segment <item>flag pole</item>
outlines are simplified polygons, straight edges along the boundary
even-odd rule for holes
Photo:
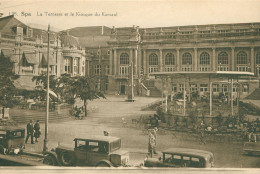
[[[49,65],[50,67],[49,63],[50,45],[50,23],[48,26],[48,40],[47,57],[47,86],[46,103],[46,109],[45,126],[45,136],[43,149],[43,153],[47,152],[48,150],[47,144],[48,142],[48,125],[49,109]]]

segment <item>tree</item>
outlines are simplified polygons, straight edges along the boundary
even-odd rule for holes
[[[9,61],[11,60],[8,58],[3,57],[5,56],[1,56],[0,59],[0,105],[4,106],[5,107],[14,107],[12,106],[18,103],[18,101],[14,97],[18,92],[17,88],[15,87],[13,83],[14,81],[15,80],[19,78],[19,76],[14,74],[13,69],[13,63]]]
[[[101,98],[106,98],[103,93],[95,89],[94,83],[95,85],[95,81],[93,78],[82,76],[75,76],[77,77],[72,77],[71,79],[67,81],[67,84],[64,84],[65,90],[68,94],[70,94],[75,98],[73,99],[79,98],[84,102],[84,106],[85,116],[87,116],[87,101]]]

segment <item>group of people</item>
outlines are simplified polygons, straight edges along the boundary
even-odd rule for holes
[[[27,134],[25,143],[27,143],[29,138],[31,138],[31,144],[34,144],[34,139],[35,137],[35,142],[38,142],[38,139],[40,136],[41,135],[40,126],[39,120],[38,119],[34,125],[32,120],[30,120],[30,121],[27,125]]]

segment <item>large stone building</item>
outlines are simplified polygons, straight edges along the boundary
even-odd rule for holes
[[[129,94],[133,86],[135,95],[142,95],[161,96],[161,91],[168,91],[168,93],[174,93],[183,91],[185,79],[177,74],[184,72],[199,72],[203,75],[200,75],[186,79],[189,83],[186,87],[191,91],[198,91],[201,96],[209,91],[209,77],[206,75],[215,72],[252,72],[255,76],[240,76],[238,80],[241,85],[234,85],[233,90],[233,96],[239,91],[241,97],[246,97],[256,89],[259,85],[260,49],[260,23],[244,23],[242,24],[225,24],[152,28],[140,28],[136,26],[123,28],[110,28],[101,26],[97,27],[80,27],[58,32],[51,32],[50,64],[51,74],[59,76],[60,74],[67,73],[73,76],[81,75],[96,76],[98,80],[96,87],[107,93],[118,94]],[[14,72],[25,78],[31,79],[32,76],[46,72],[47,66],[46,59],[47,55],[47,32],[43,30],[32,28],[24,24],[12,16],[0,18],[1,44],[0,42],[1,56],[9,58],[14,64]],[[229,90],[228,79],[223,77],[212,77],[214,94],[224,93]],[[153,75],[160,72],[165,73],[173,72],[176,75],[161,79],[155,78]],[[132,78],[134,83],[130,83]],[[20,85],[28,85],[29,83]]]
[[[29,89],[33,89],[35,84],[31,80],[33,76],[36,76],[47,72],[47,43],[48,45],[47,31],[39,29],[32,28],[18,20],[13,16],[9,16],[0,18],[0,31],[1,33],[0,37],[1,41],[0,46],[1,54],[1,58],[10,58],[10,61],[13,62],[13,71],[21,77],[16,82],[16,86]],[[85,50],[81,48],[78,42],[78,38],[71,36],[66,32],[57,33],[50,31],[50,57],[49,61],[50,65],[50,74],[59,76],[60,74],[67,73],[73,76],[80,75],[85,75],[86,70],[85,67]]]
[[[211,25],[189,26],[170,27],[158,28],[141,28],[137,27],[112,29],[110,41],[108,43],[111,49],[110,53],[110,89],[116,89],[121,93],[125,94],[125,90],[129,85],[128,74],[130,62],[133,62],[133,72],[135,81],[134,84],[136,93],[140,92],[140,88],[146,89],[152,86],[160,90],[168,90],[168,93],[182,91],[184,87],[184,78],[177,75],[164,79],[167,83],[162,87],[162,80],[149,76],[155,72],[184,72],[188,71],[192,73],[197,72],[204,72],[202,76],[197,76],[189,79],[190,91],[198,91],[200,95],[204,95],[209,89],[208,77],[205,78],[205,74],[207,74],[218,71],[231,71],[250,72],[254,73],[254,77],[246,77],[240,76],[239,79],[240,86],[239,91],[242,98],[248,95],[259,87],[260,48],[260,23],[245,23],[243,24],[223,24]],[[228,79],[218,77],[210,80],[215,82],[213,86],[213,93],[217,94],[228,91]],[[233,95],[236,95],[238,85],[234,85],[233,90]]]

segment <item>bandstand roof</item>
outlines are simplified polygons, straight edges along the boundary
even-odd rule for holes
[[[252,76],[255,74],[251,72],[232,71],[194,71],[175,71],[173,72],[154,72],[149,74],[152,76],[179,76],[177,75],[186,76],[197,76],[201,77],[216,76],[236,77],[243,76]]]

